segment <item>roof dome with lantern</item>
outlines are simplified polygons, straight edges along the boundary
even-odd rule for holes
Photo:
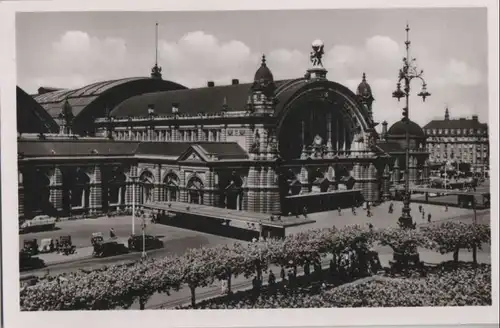
[[[374,99],[371,88],[371,86],[367,83],[366,79],[366,75],[367,74],[363,73],[362,80],[362,82],[358,85],[356,94],[363,100],[373,101]]]
[[[388,138],[389,137],[394,137],[405,136],[407,130],[408,130],[410,137],[425,138],[425,134],[422,128],[416,123],[410,120],[409,122],[403,121],[405,120],[400,120],[392,125],[389,129],[387,133]]]
[[[252,87],[253,90],[258,91],[272,90],[274,87],[274,80],[273,75],[270,69],[267,67],[265,54],[264,56],[263,54],[262,59],[261,65],[259,68],[256,72],[254,77],[254,81]]]

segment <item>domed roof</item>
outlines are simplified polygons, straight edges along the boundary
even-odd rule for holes
[[[357,95],[366,98],[373,98],[372,95],[372,91],[370,86],[367,82],[366,79],[366,75],[367,74],[363,73],[362,81],[358,86],[357,91]]]
[[[400,120],[392,125],[389,129],[387,133],[388,136],[403,136],[406,134],[406,130],[408,129],[410,136],[418,137],[421,138],[425,138],[425,134],[422,128],[416,123],[412,121],[406,122],[402,120]]]
[[[266,63],[265,55],[262,56],[262,61],[261,65],[255,74],[254,79],[255,82],[272,82],[274,81],[272,72],[270,70],[267,66]]]

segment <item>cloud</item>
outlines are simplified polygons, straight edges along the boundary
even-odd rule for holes
[[[446,66],[446,70],[445,71],[447,79],[447,82],[462,85],[468,86],[480,84],[482,81],[482,77],[480,71],[470,66],[465,62],[455,59],[451,59]]]
[[[124,40],[119,38],[108,38],[100,39],[95,37],[91,37],[88,33],[80,31],[68,31],[62,35],[60,39],[52,45],[52,55],[50,59],[53,66],[61,66],[67,69],[67,71],[73,74],[78,74],[89,75],[106,73],[115,71],[123,67],[126,62],[127,48]]]
[[[150,54],[146,55],[142,49],[135,49],[120,38],[98,38],[83,31],[66,31],[50,48],[50,56],[45,60],[41,73],[26,80],[31,92],[41,85],[61,87],[79,87],[99,80],[146,75],[152,65]],[[218,85],[230,83],[231,79],[236,78],[243,82],[250,82],[260,64],[262,53],[254,49],[241,40],[224,40],[203,31],[192,31],[176,40],[159,40],[159,63],[163,70],[163,77],[190,87],[205,86],[207,81],[215,81]],[[386,120],[391,124],[400,119],[402,104],[392,97],[404,53],[404,45],[384,35],[373,35],[360,44],[337,44],[325,50],[323,61],[329,79],[344,84],[354,92],[361,81],[362,73],[366,73],[376,100],[373,107],[375,120],[379,122]],[[462,115],[476,109],[474,101],[479,93],[487,97],[484,90],[485,77],[478,68],[463,60],[456,58],[444,59],[430,49],[416,47],[417,64],[426,69],[425,76],[431,96],[424,104],[416,95],[421,89],[418,81],[412,82],[411,119],[422,125],[437,116],[441,117],[446,104],[458,106],[456,112]],[[309,66],[309,47],[305,44],[303,49],[280,47],[266,50],[267,64],[276,79],[295,78],[302,77]]]
[[[258,55],[251,52],[250,48],[242,42],[237,40],[232,40],[225,42],[219,41],[215,36],[198,31],[188,33],[176,42],[161,41],[159,48],[161,63],[169,74],[169,79],[176,79],[180,82],[190,86],[199,86],[206,83],[207,80],[219,81],[223,78],[226,78],[225,84],[229,83],[232,78],[248,79],[251,75],[258,67]]]

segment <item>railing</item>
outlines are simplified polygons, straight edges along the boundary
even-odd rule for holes
[[[110,119],[105,117],[98,118],[94,121],[97,123],[108,123],[112,122],[116,123],[129,122],[144,122],[172,120],[186,120],[209,119],[225,118],[242,117],[249,117],[268,116],[268,114],[259,113],[255,113],[247,111],[226,111],[228,112],[206,113],[200,113],[195,115],[185,114],[158,115],[150,116],[124,117],[113,117],[111,121]]]

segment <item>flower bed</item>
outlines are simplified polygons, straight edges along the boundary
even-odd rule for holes
[[[204,309],[239,309],[296,308],[351,307],[398,307],[441,306],[484,306],[492,304],[491,291],[491,265],[481,265],[477,267],[465,266],[460,267],[443,265],[425,278],[399,278],[377,277],[336,287],[323,289],[319,288],[303,288],[293,292],[283,291],[273,294],[262,293],[257,297],[252,297],[251,293],[242,293],[236,294],[232,297],[221,297],[201,302],[197,307]],[[192,307],[182,307],[187,310]]]

